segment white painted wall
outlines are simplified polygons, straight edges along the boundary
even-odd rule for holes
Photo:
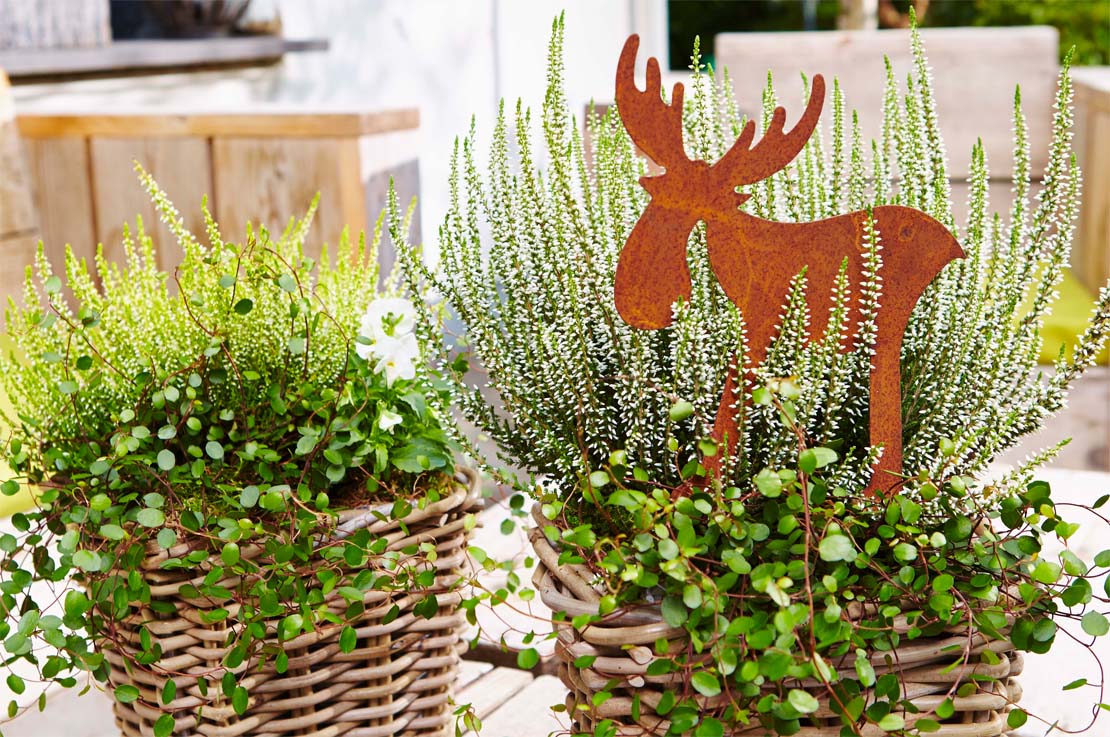
[[[287,55],[280,65],[268,68],[188,74],[161,75],[16,87],[16,109],[69,111],[151,109],[224,110],[257,109],[269,104],[313,110],[358,108],[375,109],[415,106],[421,110],[420,155],[423,234],[431,242],[446,208],[449,159],[454,137],[465,133],[474,114],[480,133],[489,131],[501,96],[514,103],[519,96],[535,109],[543,102],[547,49],[552,21],[562,9],[566,14],[566,81],[571,106],[579,115],[590,98],[610,101],[616,60],[627,34],[638,31],[643,37],[642,54],[665,55],[665,0],[376,0],[278,0],[286,37],[326,38],[331,46],[327,52]]]

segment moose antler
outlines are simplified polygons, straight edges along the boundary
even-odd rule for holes
[[[807,106],[795,127],[788,133],[784,133],[786,110],[782,107],[777,107],[767,128],[759,142],[752,148],[755,131],[755,120],[749,120],[738,139],[725,155],[711,169],[734,186],[757,183],[785,167],[804,147],[815,129],[822,110],[825,91],[825,84],[822,75],[818,74],[813,77],[810,96]]]
[[[633,34],[626,41],[618,63],[616,79],[616,103],[623,123],[636,145],[656,164],[669,170],[689,161],[684,149],[682,137],[682,117],[684,88],[681,82],[674,84],[672,100],[669,105],[663,101],[660,94],[661,84],[661,74],[658,61],[653,57],[648,60],[646,74],[646,90],[642,92],[635,85],[634,70],[639,43],[638,35]]]

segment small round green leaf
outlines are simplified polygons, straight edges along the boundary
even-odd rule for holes
[[[157,541],[160,547],[167,549],[176,544],[177,540],[177,534],[173,529],[167,528],[163,528],[157,535]]]
[[[228,542],[223,547],[221,551],[221,559],[226,566],[232,566],[239,562],[240,558],[240,549],[238,544],[233,542]]]
[[[154,737],[171,737],[175,727],[175,718],[170,714],[162,714],[155,722],[153,726]]]
[[[952,575],[948,574],[942,574],[933,579],[932,586],[933,590],[939,592],[944,592],[950,590],[954,584],[954,579]]]
[[[724,733],[724,725],[718,720],[711,717],[706,717],[698,726],[695,732],[695,737],[723,737]]]
[[[161,526],[165,520],[165,515],[160,509],[148,508],[143,508],[137,514],[136,519],[141,526],[152,528]]]
[[[346,626],[342,631],[339,640],[339,644],[340,648],[343,653],[349,653],[353,651],[357,644],[357,632],[352,626]]]
[[[1105,636],[1110,630],[1110,623],[1104,615],[1097,611],[1091,610],[1084,615],[1081,622],[1082,629],[1088,634],[1097,637]]]
[[[852,561],[857,557],[857,550],[849,537],[842,534],[831,534],[825,536],[818,545],[818,553],[825,562]]]
[[[888,732],[893,732],[905,729],[905,720],[901,715],[895,714],[889,714],[878,721],[878,727]]]
[[[99,554],[93,551],[85,550],[80,550],[73,554],[72,560],[74,565],[86,572],[95,572],[101,569],[101,560]]]
[[[838,456],[832,449],[823,447],[805,449],[799,456],[799,467],[805,474],[810,474],[819,468],[827,466],[835,462]]]
[[[708,671],[702,670],[694,673],[691,677],[691,685],[702,695],[708,697],[712,697],[721,693],[721,686],[717,677]]]
[[[787,698],[788,703],[797,711],[802,714],[808,714],[817,711],[819,707],[819,703],[816,698],[809,693],[800,689],[793,689],[789,691]]]
[[[106,524],[101,526],[99,532],[101,536],[114,541],[122,540],[125,536],[125,531],[120,526],[113,524]]]
[[[176,459],[174,453],[168,449],[161,449],[157,456],[157,463],[160,469],[164,471],[172,470],[176,464]]]
[[[517,667],[524,670],[530,670],[537,665],[540,659],[538,651],[534,648],[528,648],[522,650],[517,653]]]
[[[249,703],[248,691],[243,686],[237,686],[232,693],[232,703],[235,713],[242,716],[247,710]]]
[[[140,694],[139,690],[134,685],[127,684],[119,686],[115,689],[114,694],[117,701],[126,704],[132,703],[138,699]]]
[[[691,402],[684,400],[678,400],[669,408],[669,418],[674,422],[678,422],[686,419],[692,415],[694,411],[694,407]]]

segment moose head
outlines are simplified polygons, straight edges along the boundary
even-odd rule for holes
[[[757,380],[754,371],[764,360],[792,279],[805,269],[813,305],[831,293],[844,262],[853,292],[848,306],[850,322],[862,320],[860,291],[867,252],[864,235],[870,216],[882,242],[883,303],[876,319],[878,332],[870,377],[870,443],[884,448],[868,489],[873,494],[887,493],[898,485],[902,471],[900,356],[903,334],[919,297],[946,264],[965,255],[946,226],[921,211],[889,204],[809,223],[782,223],[760,219],[739,209],[750,196],[736,189],[763,180],[787,166],[806,144],[819,121],[825,90],[823,76],[814,75],[808,103],[798,123],[786,133],[786,111],[778,106],[758,143],[754,121],[749,121],[734,145],[715,163],[689,159],[684,150],[682,124],[683,85],[675,84],[670,105],[662,100],[660,67],[654,57],[648,60],[646,92],[638,89],[633,78],[639,39],[633,34],[625,44],[616,71],[616,105],[622,121],[633,141],[664,173],[640,181],[652,198],[621,250],[616,273],[615,302],[621,317],[635,328],[658,329],[671,325],[674,302],[691,298],[691,286],[686,247],[690,233],[699,221],[706,223],[709,263],[726,296],[740,309],[748,332],[742,364],[749,382]],[[736,360],[730,368],[715,426],[714,437],[727,454],[735,450],[739,432],[733,398],[739,379]],[[719,471],[721,453],[704,463],[711,474]]]

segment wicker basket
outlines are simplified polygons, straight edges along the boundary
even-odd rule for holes
[[[451,734],[453,720],[450,698],[460,654],[466,643],[459,638],[463,617],[456,609],[462,597],[457,585],[464,562],[467,537],[464,518],[476,503],[477,477],[469,471],[458,474],[456,487],[448,497],[406,516],[403,524],[376,516],[371,509],[343,513],[338,536],[366,528],[375,536],[390,539],[389,551],[429,540],[437,545],[436,581],[430,588],[400,593],[371,590],[365,595],[366,611],[352,623],[359,637],[354,651],[343,654],[338,643],[341,626],[306,633],[284,643],[289,668],[280,675],[273,670],[272,657],[263,669],[248,661],[235,671],[251,673],[245,680],[251,699],[246,713],[238,716],[218,683],[230,633],[237,627],[235,603],[185,598],[179,591],[186,583],[199,583],[196,571],[164,571],[159,564],[168,557],[186,553],[185,545],[168,551],[151,548],[140,569],[151,588],[152,599],[174,604],[176,615],[158,614],[147,608],[119,625],[120,641],[139,643],[139,625],[143,623],[162,649],[162,658],[154,667],[156,673],[125,670],[123,657],[115,647],[104,647],[112,685],[133,684],[140,690],[139,699],[130,704],[114,703],[116,722],[125,737],[149,737],[154,722],[167,711],[175,714],[175,736],[232,737],[242,735],[253,737],[380,737]],[[411,611],[427,594],[436,594],[439,613],[429,620]],[[225,621],[204,625],[199,611],[223,605],[232,612]],[[162,689],[167,679],[156,671],[173,673],[178,695],[171,703],[161,706]],[[201,695],[197,676],[208,676],[207,695]],[[395,604],[401,613],[386,624],[383,619]],[[336,610],[342,611],[347,602],[333,593]],[[261,551],[244,546],[242,556],[257,556]],[[280,617],[266,625],[273,633]],[[221,583],[234,590],[236,579]]]
[[[580,566],[558,564],[558,551],[550,545],[540,529],[554,523],[541,515],[538,506],[532,512],[539,526],[530,533],[538,560],[533,581],[544,603],[554,612],[567,612],[568,620],[555,622],[560,678],[570,691],[566,703],[574,733],[594,734],[594,727],[604,719],[612,720],[620,737],[665,735],[671,723],[653,710],[666,690],[693,692],[680,682],[681,674],[648,677],[647,668],[655,658],[655,642],[667,640],[671,652],[685,648],[684,630],[666,625],[657,606],[619,612],[578,632],[569,622],[569,616],[598,613],[599,594],[591,584],[592,576]],[[870,659],[877,674],[894,673],[900,678],[903,696],[920,710],[918,714],[902,713],[908,726],[925,716],[942,724],[936,737],[999,737],[1007,732],[1006,719],[1010,706],[1021,698],[1021,689],[1015,678],[1022,670],[1023,658],[1008,641],[988,638],[983,633],[966,631],[915,639],[888,653],[875,652]],[[829,707],[829,694],[816,680],[788,684],[809,691],[821,705],[795,737],[841,737],[840,718]],[[975,677],[990,676],[996,681],[979,681],[977,693],[964,697],[954,696],[959,685]],[[955,711],[948,719],[939,719],[933,711],[951,694]],[[754,737],[774,734],[761,726],[750,726],[730,733]],[[833,665],[843,674],[854,678],[854,657]],[[859,729],[862,737],[879,737],[888,733],[870,724]],[[723,696],[709,699],[698,696],[698,701],[707,709],[724,704]],[[955,669],[950,666],[970,645],[968,663]],[[574,667],[574,661],[581,656],[596,657],[589,668]],[[976,657],[986,649],[996,653],[993,665]],[[595,706],[594,694],[607,690],[613,696]],[[638,719],[632,718],[634,696],[639,696]],[[849,615],[861,620],[861,610],[845,608]]]

